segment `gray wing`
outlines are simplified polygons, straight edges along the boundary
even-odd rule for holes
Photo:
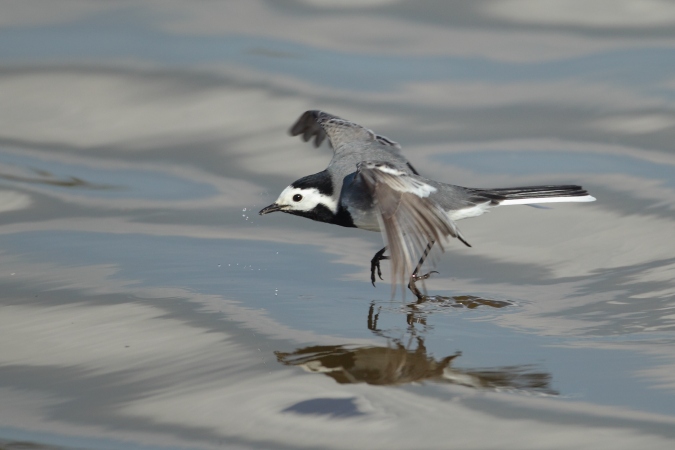
[[[448,242],[448,237],[458,238],[468,246],[470,246],[463,238],[455,224],[440,205],[429,197],[438,189],[426,183],[419,177],[409,174],[402,168],[390,163],[379,161],[365,161],[357,165],[357,173],[371,194],[378,212],[378,218],[390,256],[392,271],[392,290],[399,282],[405,283],[410,276],[418,260],[429,242],[435,242],[443,252]]]
[[[393,153],[400,154],[400,145],[397,143],[377,134],[370,130],[357,124],[319,110],[311,110],[303,113],[289,131],[292,136],[302,135],[303,140],[307,142],[314,138],[314,146],[318,148],[327,137],[335,153],[339,152],[346,146],[357,143],[369,145],[376,145],[386,149]]]

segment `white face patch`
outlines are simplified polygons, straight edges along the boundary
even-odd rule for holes
[[[331,212],[336,213],[338,208],[337,201],[329,196],[320,193],[318,189],[314,188],[297,188],[292,186],[288,186],[281,193],[275,203],[282,207],[286,211],[312,211],[317,205],[321,204],[328,208]]]

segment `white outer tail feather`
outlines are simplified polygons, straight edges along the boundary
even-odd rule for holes
[[[517,205],[537,204],[542,203],[569,202],[591,202],[596,200],[596,198],[590,195],[583,196],[569,196],[553,197],[533,198],[511,199],[504,200],[499,203],[500,206]]]

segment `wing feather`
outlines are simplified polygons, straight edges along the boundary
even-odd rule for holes
[[[431,185],[426,183],[419,176],[407,174],[404,169],[387,162],[377,161],[365,161],[357,164],[357,174],[362,180],[372,197],[378,212],[378,218],[385,242],[388,247],[392,270],[392,290],[399,283],[406,283],[428,243],[433,241],[444,252],[449,237],[458,238],[467,245],[454,222],[449,218],[447,213],[429,197],[437,189]]]
[[[355,142],[360,142],[379,145],[397,152],[400,151],[400,145],[397,143],[387,138],[376,134],[371,130],[357,124],[325,112],[317,110],[310,110],[302,114],[288,132],[293,136],[302,135],[302,139],[307,142],[314,138],[314,146],[318,148],[327,137],[334,151],[338,152],[344,144],[351,144]]]

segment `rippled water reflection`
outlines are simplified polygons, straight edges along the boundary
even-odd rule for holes
[[[675,45],[673,5],[660,1],[602,2],[511,0],[454,3],[374,1],[342,4],[310,0],[225,2],[20,0],[4,2],[0,19],[0,385],[0,448],[20,442],[75,448],[238,448],[671,448],[675,439],[675,201]],[[591,204],[561,204],[549,209],[510,207],[459,223],[472,248],[454,247],[440,258],[424,299],[390,299],[388,283],[369,284],[369,260],[382,244],[377,234],[325,225],[286,215],[257,216],[289,181],[324,168],[331,155],[287,136],[287,129],[304,110],[317,108],[357,121],[400,143],[416,169],[431,178],[471,187],[579,183],[599,199]]]

